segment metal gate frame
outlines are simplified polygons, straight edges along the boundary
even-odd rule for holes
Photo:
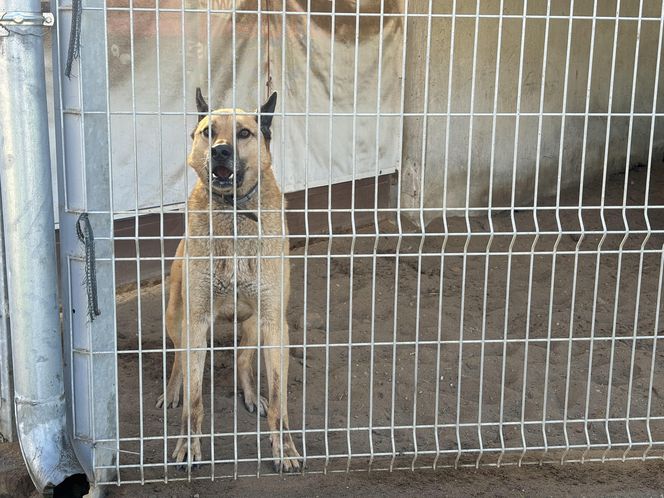
[[[90,483],[113,480],[114,471],[100,468],[114,465],[118,448],[95,443],[99,439],[117,439],[117,386],[116,357],[97,353],[116,350],[115,339],[113,248],[109,241],[113,228],[112,215],[95,213],[112,212],[109,162],[107,65],[98,63],[106,59],[107,50],[105,38],[99,37],[96,27],[104,24],[104,0],[88,0],[84,10],[79,2],[51,0],[56,23],[53,39],[53,69],[59,200],[60,244],[60,281],[62,297],[65,356],[65,386],[69,408],[68,427],[75,453]],[[86,291],[86,285],[94,276],[85,273],[94,264],[97,280],[113,284],[98,286],[95,297],[100,311],[98,316],[90,306],[90,290]],[[77,227],[83,213],[88,217],[93,236],[85,244],[78,240]],[[71,72],[66,76],[64,66],[69,65]],[[105,261],[94,261],[95,255]]]

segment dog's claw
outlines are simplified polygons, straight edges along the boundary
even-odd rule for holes
[[[273,457],[274,457],[273,465],[276,472],[293,473],[300,471],[300,462],[301,458],[290,436],[284,436],[283,441],[283,457],[282,454],[281,443],[279,435],[275,434],[271,439]]]
[[[254,395],[250,396],[243,394],[244,404],[249,413],[255,413],[257,406],[256,400]],[[267,416],[268,403],[266,398],[259,395],[258,404],[259,413],[262,418]]]
[[[190,440],[190,445],[188,443],[186,437],[181,437],[178,441],[172,456],[178,464],[182,464],[175,467],[186,470],[187,466],[189,450],[191,450],[192,464],[191,469],[198,468],[198,464],[194,463],[202,461],[200,438],[196,436],[192,436]],[[191,446],[191,448],[187,447]]]
[[[167,405],[166,403],[166,408],[175,408],[179,406],[179,393],[171,397],[169,394]],[[156,403],[156,408],[162,408],[164,404],[165,395],[162,393],[159,397]]]
[[[181,472],[186,472],[187,470],[187,465],[183,463],[184,464],[176,465],[176,469]],[[197,470],[201,468],[201,465],[199,464],[192,464],[191,466],[191,470]]]
[[[273,467],[275,472],[279,473],[283,470],[284,473],[295,473],[300,471],[300,465],[299,461],[293,458],[284,458],[283,462],[278,460],[273,462]]]

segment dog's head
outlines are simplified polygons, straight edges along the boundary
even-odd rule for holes
[[[277,96],[274,92],[260,110],[260,115],[249,115],[241,109],[220,109],[210,112],[208,105],[204,99],[199,88],[196,89],[196,99],[199,116],[199,121],[196,128],[192,134],[193,142],[192,150],[188,157],[188,163],[195,171],[204,184],[210,183],[211,190],[218,194],[229,194],[235,190],[238,194],[253,187],[257,183],[259,174],[262,169],[271,167],[271,158],[269,150],[269,143],[271,136],[272,115],[276,105]]]

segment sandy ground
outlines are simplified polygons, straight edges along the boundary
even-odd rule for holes
[[[448,219],[445,240],[442,221],[430,223],[426,236],[404,225],[400,246],[397,227],[388,221],[359,230],[360,236],[313,239],[293,249],[291,299],[287,315],[291,330],[289,409],[293,435],[310,471],[360,469],[376,469],[388,467],[394,454],[396,466],[428,466],[439,451],[438,465],[469,464],[515,463],[527,446],[523,461],[599,459],[610,445],[609,457],[664,454],[664,349],[655,339],[664,332],[655,329],[656,307],[664,236],[625,235],[625,218],[631,231],[647,228],[643,209],[605,211],[607,234],[578,235],[581,218],[586,231],[599,232],[603,224],[597,209],[562,209],[558,222],[554,211],[539,212],[538,229],[557,233],[535,237],[533,211],[521,210],[513,216],[519,235],[512,237],[513,221],[508,212],[468,219],[469,236],[464,218]],[[169,462],[179,427],[180,409],[156,409],[154,403],[164,387],[164,372],[172,363],[172,353],[163,354],[163,309],[168,287],[160,282],[140,287],[140,339],[138,333],[137,290],[126,290],[117,296],[120,388],[119,393],[121,480],[140,480],[139,463],[144,462],[144,479],[188,477]],[[220,322],[215,326],[214,355],[209,355],[204,384],[206,415],[204,433],[215,432],[213,449],[210,436],[203,439],[204,464],[192,471],[191,477],[228,476],[271,472],[267,437],[254,432],[267,429],[264,420],[245,411],[235,388],[232,324]],[[506,483],[498,494],[528,493],[536,469],[501,469],[419,476],[404,474],[403,481],[382,472],[334,479],[348,484],[345,493],[359,482],[365,493],[393,482],[413,492],[422,481],[432,493],[449,481],[461,483],[444,494],[460,494],[482,478]],[[644,204],[645,168],[635,168],[628,176],[627,205]],[[316,489],[321,497],[332,494],[322,477],[309,476],[292,485],[296,497]],[[664,174],[659,163],[652,170],[649,205],[664,205]],[[621,204],[625,175],[614,175],[607,184],[606,205]],[[547,470],[553,484],[541,494],[556,494],[556,478],[569,471],[582,481],[589,466],[566,465],[558,471]],[[651,229],[664,230],[664,213],[659,209],[648,212]],[[586,189],[583,205],[599,204],[600,189]],[[603,488],[608,494],[641,493],[626,481],[623,488]],[[561,206],[578,204],[578,192],[561,197]],[[597,470],[596,478],[611,481],[612,471]],[[242,480],[226,484],[240,495],[244,485]],[[196,487],[162,488],[157,489],[196,493]],[[143,446],[133,439],[141,435],[146,439]],[[491,224],[496,235],[490,240],[488,234]],[[649,253],[631,252],[644,246]],[[165,456],[165,431],[169,439]]]
[[[664,474],[661,462],[570,465],[558,465],[450,470],[387,473],[383,472],[366,473],[315,475],[231,480],[155,483],[142,486],[137,484],[103,487],[105,496],[167,496],[190,497],[224,496],[249,498],[269,496],[280,497],[365,497],[442,496],[457,497],[480,496],[575,496],[598,497],[612,496],[633,497],[661,497],[664,486]],[[5,443],[0,446],[0,497],[38,497],[23,463],[17,443]]]
[[[448,470],[392,473],[359,473],[348,476],[344,474],[287,478],[240,479],[235,481],[198,481],[190,483],[178,483],[141,485],[129,485],[118,488],[108,488],[109,496],[189,496],[194,497],[221,496],[251,498],[266,497],[368,497],[468,497],[481,496],[512,497],[516,496],[561,497],[567,496],[600,497],[614,496],[627,497],[661,497],[664,486],[664,475],[662,462],[646,464],[597,464],[489,469]]]

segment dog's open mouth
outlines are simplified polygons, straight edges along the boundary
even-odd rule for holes
[[[234,183],[238,186],[240,186],[242,182],[242,175],[239,173],[235,174],[233,170],[227,167],[222,165],[218,165],[213,169],[212,174],[212,185],[219,188],[223,188],[232,187]]]

